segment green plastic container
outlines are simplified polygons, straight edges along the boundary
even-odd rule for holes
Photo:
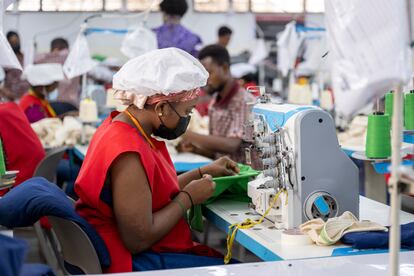
[[[251,178],[256,176],[260,174],[260,172],[253,170],[250,166],[239,164],[240,172],[238,175],[233,176],[217,177],[212,179],[216,184],[215,190],[213,194],[206,203],[207,204],[212,202],[219,197],[223,196],[233,198],[245,198],[247,195],[247,185]]]

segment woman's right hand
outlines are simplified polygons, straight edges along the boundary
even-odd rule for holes
[[[207,200],[213,193],[215,189],[216,184],[213,181],[211,175],[204,175],[203,178],[196,180],[191,181],[183,190],[187,192],[191,195],[193,202],[195,205],[200,204]]]

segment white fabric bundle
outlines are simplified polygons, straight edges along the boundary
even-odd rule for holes
[[[46,118],[39,121],[31,125],[37,135],[41,141],[42,145],[46,147],[57,147],[65,145],[74,145],[80,142],[82,129],[82,125],[75,117],[66,116],[63,121],[57,118]],[[86,142],[89,142],[92,138],[93,134],[95,133],[96,129],[88,125],[85,128],[85,134]]]
[[[386,231],[387,228],[377,223],[369,221],[359,221],[351,212],[347,211],[340,216],[332,218],[325,222],[320,218],[311,220],[300,225],[300,230],[304,233],[308,234],[311,239],[318,245],[332,245],[339,241],[344,234],[353,232],[372,231]]]

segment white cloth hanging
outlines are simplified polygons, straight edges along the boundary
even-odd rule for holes
[[[261,62],[268,57],[269,53],[266,46],[265,41],[263,38],[259,38],[261,39],[257,39],[256,44],[253,51],[252,50],[252,54],[249,60],[249,64],[253,65],[257,65]]]
[[[129,58],[133,58],[141,55],[153,50],[157,49],[158,47],[157,39],[155,33],[151,30],[145,27],[141,24],[134,29],[130,32],[128,32],[124,39],[122,43],[121,50],[122,53]]]
[[[332,78],[337,114],[348,119],[364,106],[376,99],[381,97],[388,91],[397,85],[406,83],[409,79],[411,72],[411,62],[408,32],[408,22],[406,6],[406,0],[368,0],[364,1],[356,0],[325,0],[325,23],[328,34],[329,55],[332,55]]]
[[[305,36],[296,32],[296,21],[292,21],[287,24],[284,30],[281,34],[277,41],[277,54],[278,62],[277,67],[281,72],[283,76],[287,76],[289,71],[294,68],[295,63],[299,50]]]
[[[63,66],[64,72],[67,78],[71,79],[75,77],[80,76],[88,72],[98,64],[98,62],[94,61],[91,57],[89,48],[87,40],[84,33],[85,26],[81,26],[81,29],[73,46]]]

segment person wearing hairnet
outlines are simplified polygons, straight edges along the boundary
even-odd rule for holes
[[[112,112],[99,128],[92,139],[75,185],[75,191],[79,197],[76,207],[77,212],[95,228],[106,244],[111,258],[111,266],[104,272],[121,272],[214,265],[223,264],[223,256],[207,246],[197,244],[192,241],[190,228],[185,218],[187,210],[193,205],[202,203],[211,196],[215,188],[212,177],[237,174],[239,170],[236,163],[227,158],[222,158],[204,167],[177,176],[165,143],[152,136],[164,139],[175,139],[185,132],[198,97],[198,89],[206,84],[208,74],[199,61],[189,54],[177,48],[167,48],[152,51],[128,61],[113,78],[114,97],[129,107],[123,113]]]
[[[62,65],[55,63],[45,64],[30,65],[26,68],[23,74],[31,85],[31,89],[21,99],[19,105],[20,107],[26,115],[30,123],[33,123],[45,118],[56,117],[56,113],[51,106],[48,100],[48,95],[57,89],[58,85],[58,82],[64,79]]]
[[[224,155],[228,155],[234,160],[241,163],[246,163],[243,147],[244,127],[247,119],[249,110],[247,104],[255,101],[255,97],[250,94],[231,76],[230,67],[230,57],[228,51],[223,47],[219,45],[211,45],[204,48],[200,51],[199,58],[202,63],[210,75],[206,86],[204,90],[214,97],[209,107],[209,135],[198,134],[190,131],[185,134],[182,141],[178,147],[178,151],[189,151],[204,155],[213,158],[218,158]]]
[[[188,7],[186,0],[163,0],[160,4],[160,9],[163,15],[164,24],[152,30],[156,33],[158,44],[158,48],[163,49],[161,48],[175,47],[183,50],[189,53],[195,57],[197,57],[199,49],[201,48],[202,42],[201,38],[180,24],[182,18],[187,11]]]
[[[59,82],[55,95],[50,95],[52,100],[60,102],[69,103],[78,107],[80,98],[80,77],[75,77],[71,79],[65,78]],[[68,56],[69,52],[69,44],[67,40],[63,38],[59,37],[52,40],[50,44],[50,52],[37,55],[34,62],[35,64],[54,63],[58,63],[63,66]]]

